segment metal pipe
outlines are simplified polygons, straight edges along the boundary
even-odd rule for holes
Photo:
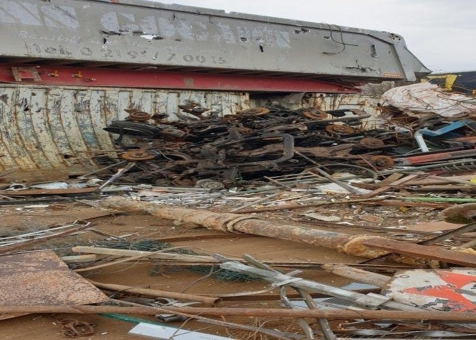
[[[196,224],[215,230],[227,232],[237,232],[305,243],[317,246],[338,250],[349,255],[373,258],[389,253],[374,247],[365,246],[364,242],[371,240],[380,240],[389,241],[389,239],[375,236],[361,235],[352,235],[336,232],[313,229],[303,226],[287,225],[261,219],[257,216],[226,213],[216,213],[201,209],[201,210],[159,205],[147,202],[135,201],[119,197],[111,197],[101,203],[103,207],[132,212],[148,213],[161,218]],[[403,257],[396,257],[397,261],[419,265],[428,265],[426,260]]]
[[[408,311],[370,310],[340,310],[330,311],[303,309],[298,309],[294,310],[284,309],[252,308],[233,308],[179,307],[121,307],[115,306],[59,305],[54,306],[0,306],[0,314],[7,313],[25,313],[34,314],[55,313],[78,314],[94,314],[111,313],[155,315],[159,312],[165,312],[170,313],[176,312],[207,316],[215,316],[219,317],[226,316],[269,317],[282,318],[295,318],[299,317],[322,318],[330,320],[362,319],[377,320],[406,320],[419,321],[423,320],[440,321],[452,321],[464,323],[476,323],[476,313],[467,312],[461,313],[452,313],[437,311],[420,311],[422,312]]]

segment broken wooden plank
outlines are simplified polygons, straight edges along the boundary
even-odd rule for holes
[[[397,181],[405,175],[401,173],[394,173],[392,174],[378,183],[376,185],[380,187],[383,187],[391,184]]]
[[[210,256],[194,255],[171,253],[157,253],[146,251],[142,251],[125,249],[103,248],[99,247],[81,246],[72,247],[72,251],[76,253],[86,253],[102,255],[109,255],[122,257],[124,256],[131,257],[135,257],[139,256],[143,258],[150,258],[166,260],[179,260],[185,262],[212,262],[217,263],[217,260]]]
[[[389,190],[393,187],[396,186],[401,185],[414,179],[420,176],[420,174],[412,174],[405,177],[391,183],[381,187],[369,193],[359,196],[362,198],[371,198],[376,196]]]

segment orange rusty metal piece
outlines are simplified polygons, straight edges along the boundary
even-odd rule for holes
[[[353,128],[347,125],[342,125],[332,124],[326,126],[325,129],[328,133],[335,134],[346,135],[350,135],[356,132],[357,131]]]
[[[383,147],[385,145],[383,141],[377,138],[371,137],[366,137],[362,139],[361,139],[359,143],[361,145],[370,149],[379,148]]]
[[[155,155],[153,155],[142,149],[138,149],[136,150],[130,150],[122,154],[121,158],[131,161],[141,161],[150,160],[155,158]]]
[[[309,110],[304,110],[302,113],[304,116],[310,119],[317,120],[323,120],[327,118],[328,114],[325,112],[321,110],[317,109],[307,109]]]
[[[269,109],[262,107],[258,107],[260,108],[253,108],[238,112],[236,113],[240,114],[257,115],[255,116],[265,115],[269,113],[270,111]]]
[[[128,120],[142,122],[144,122],[149,120],[153,117],[149,113],[133,109],[125,109],[126,112],[129,113]]]
[[[394,166],[394,162],[392,158],[387,156],[377,155],[379,156],[372,156],[371,158],[371,162],[374,167],[378,170],[382,170],[386,169],[391,168]]]
[[[2,288],[2,293],[0,296],[0,306],[47,306],[83,304],[89,304],[103,302],[109,299],[102,292],[87,281],[78,274],[70,270],[66,264],[51,250],[33,252],[6,256],[3,256],[0,265],[0,285]],[[11,317],[11,316],[0,315],[0,319]]]

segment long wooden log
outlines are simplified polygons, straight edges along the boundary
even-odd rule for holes
[[[132,212],[148,213],[160,218],[168,219],[197,224],[211,229],[229,232],[238,232],[305,243],[317,246],[334,249],[350,255],[371,258],[375,258],[391,252],[399,253],[401,246],[396,249],[380,249],[379,244],[387,244],[394,241],[383,237],[364,235],[352,235],[336,232],[313,229],[303,226],[289,225],[263,220],[256,216],[250,215],[241,215],[229,213],[216,213],[201,209],[192,209],[169,206],[163,206],[147,202],[135,201],[119,197],[112,197],[103,201],[101,205],[105,207]],[[434,257],[429,257],[426,251],[421,254],[412,254],[411,257],[399,256],[394,257],[396,261],[417,265],[436,265],[424,259],[434,259]],[[464,261],[466,265],[476,265],[476,255],[464,254]],[[450,263],[463,255],[453,251],[451,259],[441,259],[441,261]],[[411,247],[411,243],[405,243]]]
[[[408,320],[419,321],[423,320],[440,321],[452,321],[466,323],[476,323],[476,313],[452,313],[435,311],[424,311],[420,312],[408,311],[368,310],[342,310],[328,311],[304,309],[278,309],[256,308],[223,308],[189,307],[163,307],[159,308],[151,307],[86,306],[84,305],[57,305],[55,306],[0,306],[0,313],[19,313],[40,314],[49,313],[86,314],[110,313],[154,315],[160,313],[171,313],[175,312],[185,313],[193,315],[212,316],[237,316],[260,317],[291,318],[303,317],[320,318],[331,320],[361,319],[378,320]]]

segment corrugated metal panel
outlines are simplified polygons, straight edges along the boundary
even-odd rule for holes
[[[178,105],[193,101],[204,107],[211,108],[222,115],[233,114],[240,110],[249,108],[249,99],[247,93],[183,91],[128,89],[126,88],[89,88],[1,85],[0,90],[0,172],[18,167],[17,176],[27,173],[35,174],[45,170],[51,179],[55,172],[70,175],[80,174],[95,168],[93,157],[101,152],[113,150],[113,146],[109,136],[102,128],[114,120],[126,118],[127,114],[123,109],[132,108],[151,113],[168,113],[171,119],[177,119],[175,113],[179,112]]]

